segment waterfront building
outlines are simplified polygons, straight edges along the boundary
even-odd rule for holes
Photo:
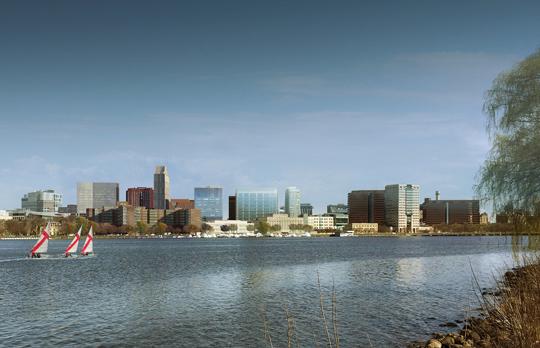
[[[246,221],[238,220],[217,220],[205,223],[210,226],[212,230],[207,233],[214,234],[220,234],[241,235],[245,236],[254,235],[254,224]]]
[[[495,219],[496,223],[499,224],[506,224],[513,223],[513,220],[510,215],[509,215],[505,213],[499,213],[501,214],[496,214]]]
[[[419,219],[420,215],[419,202],[419,193],[420,189],[419,185],[407,184],[395,184],[393,185],[386,185],[384,193],[386,224],[391,227],[397,232],[404,232],[406,233],[417,232],[420,225]]]
[[[303,216],[309,216],[313,215],[313,206],[309,203],[301,203],[300,208],[302,217]]]
[[[78,213],[85,214],[87,209],[109,207],[107,208],[116,207],[119,200],[119,183],[103,183],[83,182],[77,184],[77,207]]]
[[[223,189],[220,187],[216,187],[208,186],[206,187],[197,187],[194,189],[195,207],[200,210],[203,221],[223,220],[223,210],[222,193]]]
[[[67,206],[58,208],[58,212],[63,214],[76,215],[77,213],[77,205],[75,204],[68,204]]]
[[[338,229],[342,229],[348,225],[349,223],[349,217],[347,213],[339,213],[333,212],[335,213],[327,213],[322,215],[325,216],[329,216],[333,218],[334,220],[334,226]]]
[[[154,206],[154,192],[153,188],[143,187],[137,187],[135,188],[128,188],[126,192],[126,200],[129,205],[136,207],[144,207],[151,210]]]
[[[303,219],[304,224],[312,226],[314,230],[326,230],[335,229],[334,220],[335,219],[331,216],[317,215],[314,215],[310,216],[304,216]]]
[[[262,220],[267,222],[271,226],[275,226],[277,225],[281,227],[280,232],[288,232],[291,230],[290,227],[292,225],[304,225],[304,217],[292,217],[287,214],[276,213],[266,217],[262,218]]]
[[[327,213],[330,214],[347,214],[349,213],[349,209],[348,205],[342,204],[329,204],[331,205],[327,205]]]
[[[449,224],[480,224],[479,200],[440,200],[439,195],[437,190],[436,199],[425,198],[424,202],[421,204],[420,208],[422,212],[422,222],[428,225]]]
[[[285,204],[284,211],[288,216],[293,217],[297,217],[301,215],[301,209],[300,205],[301,197],[301,193],[299,189],[295,187],[287,187],[285,193]]]
[[[228,208],[229,206],[228,213],[228,220],[236,220],[236,196],[229,196],[228,199]]]
[[[195,207],[195,201],[190,199],[184,198],[180,199],[171,199],[170,202],[170,209],[194,209]]]
[[[177,209],[173,210],[153,209],[147,209],[143,207],[135,207],[127,205],[110,208],[93,208],[87,209],[87,215],[90,220],[100,223],[107,223],[118,226],[128,225],[132,226],[136,226],[138,222],[144,222],[150,227],[160,223],[164,223],[171,227],[180,228],[190,224],[200,228],[201,222],[200,211],[197,209]]]
[[[377,233],[378,231],[378,224],[376,223],[354,223],[350,224],[350,229],[354,231],[354,232],[363,233]]]
[[[154,177],[154,209],[167,209],[169,204],[170,196],[170,181],[168,173],[166,166],[156,166]]]
[[[385,224],[385,190],[353,190],[348,195],[348,208],[349,214],[348,218],[350,223],[370,223]]]
[[[485,224],[489,224],[489,217],[487,213],[485,212],[484,212],[480,214],[480,224],[485,225]]]
[[[62,203],[62,194],[57,193],[53,190],[47,190],[43,191],[36,191],[25,194],[21,200],[21,208],[27,210],[38,212],[57,212]]]
[[[278,212],[278,194],[277,189],[258,189],[250,190],[240,189],[236,191],[236,218],[239,220],[254,221],[260,218],[268,216]]]
[[[4,210],[0,210],[0,221],[5,220],[11,220],[12,218],[12,217],[9,213],[8,211]]]
[[[129,225],[134,227],[137,226],[137,222],[147,223],[147,209],[143,206],[137,206],[123,205],[118,207],[113,210],[113,224],[117,226]]]
[[[201,213],[199,209],[196,208],[192,209],[184,209],[168,210],[164,211],[164,218],[160,221],[170,226],[176,228],[182,228],[188,225],[193,225],[198,228],[201,228],[202,222]]]

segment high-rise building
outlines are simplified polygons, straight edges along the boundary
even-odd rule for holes
[[[156,166],[154,177],[154,209],[167,209],[170,198],[170,181],[168,173],[166,166]]]
[[[86,213],[87,209],[107,207],[106,208],[116,207],[119,200],[119,183],[99,183],[85,182],[77,184],[77,207],[78,213]]]
[[[449,224],[480,224],[479,200],[440,200],[438,191],[437,191],[435,200],[433,200],[426,198],[420,207],[422,214],[422,220],[426,225]]]
[[[170,202],[170,209],[194,209],[195,205],[194,200],[189,199],[185,198],[181,198],[179,199],[171,199]]]
[[[236,196],[229,196],[228,200],[229,206],[228,212],[229,216],[228,220],[232,220],[232,221],[236,220]]]
[[[330,214],[348,214],[349,210],[349,209],[348,205],[342,204],[329,204],[331,205],[327,205],[327,213]]]
[[[32,192],[25,194],[21,200],[21,205],[22,209],[30,210],[37,212],[57,212],[62,203],[62,194],[57,193],[53,190],[47,190],[43,191],[38,191]]]
[[[420,225],[419,222],[420,215],[419,204],[419,193],[420,189],[419,185],[404,184],[385,185],[385,208],[386,224],[394,228],[398,232],[404,232],[408,233],[413,232],[417,232]]]
[[[376,223],[382,225],[385,223],[385,190],[356,190],[349,192],[348,198],[349,223]]]
[[[297,217],[301,215],[301,210],[300,206],[301,198],[301,193],[299,189],[295,187],[287,187],[285,193],[285,213],[290,217]]]
[[[75,204],[68,204],[67,206],[63,207],[59,207],[58,210],[59,213],[75,215],[77,214],[77,205]]]
[[[126,192],[126,200],[129,205],[136,207],[144,207],[148,209],[152,209],[154,204],[154,191],[152,188],[144,187],[138,187],[136,188],[129,188]]]
[[[222,193],[223,189],[220,187],[213,187],[210,186],[206,187],[195,187],[194,192],[195,208],[200,210],[203,221],[207,221],[222,220],[223,216],[223,210]]]
[[[313,206],[309,203],[301,203],[300,205],[301,215],[304,216],[309,216],[313,215]]]
[[[244,190],[241,189],[236,191],[236,216],[238,220],[250,221],[254,221],[260,218],[268,216],[278,212],[278,194],[277,189],[266,189]]]

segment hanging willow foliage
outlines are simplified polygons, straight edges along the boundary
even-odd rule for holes
[[[489,155],[480,171],[477,191],[481,197],[492,202],[496,211],[501,211],[503,207],[511,207],[524,213],[536,215],[540,214],[540,60],[540,49],[516,65],[513,69],[498,76],[493,83],[492,88],[486,92],[484,110],[488,116],[488,129],[492,142],[492,146]]]

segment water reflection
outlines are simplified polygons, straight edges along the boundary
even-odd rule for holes
[[[539,238],[522,241],[495,237],[439,237],[435,238],[343,238],[279,240],[268,239],[246,240],[96,240],[97,257],[83,262],[0,262],[0,313],[11,320],[0,321],[0,335],[5,346],[38,345],[45,341],[53,345],[157,345],[195,347],[226,346],[242,347],[265,346],[262,313],[266,314],[276,347],[286,345],[285,306],[294,315],[301,346],[312,346],[320,333],[318,274],[321,282],[325,307],[330,308],[332,290],[336,291],[340,337],[344,346],[391,346],[401,346],[412,337],[421,337],[439,329],[439,322],[459,319],[474,302],[471,269],[475,271],[484,286],[489,286],[498,267],[511,266],[513,253],[519,254],[519,244],[536,245]],[[0,260],[13,258],[27,246],[19,242],[0,241]],[[51,250],[63,250],[66,243],[51,241]]]

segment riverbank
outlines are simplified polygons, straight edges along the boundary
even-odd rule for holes
[[[407,348],[473,348],[477,347],[528,348],[540,347],[540,258],[525,260],[523,266],[506,272],[494,290],[490,291],[482,290],[480,295],[482,306],[480,316],[465,319],[461,330],[447,334],[434,333],[428,341],[417,341],[409,344]]]
[[[397,233],[374,233],[358,234],[346,236],[342,236],[339,238],[348,238],[355,237],[359,238],[374,237],[395,237],[399,238],[416,237],[471,237],[494,236],[523,236],[540,235],[540,234],[530,234],[526,233],[520,234],[516,234],[512,232],[470,232],[464,233],[442,232],[431,232],[429,233],[413,233],[409,234]],[[96,235],[95,239],[144,239],[181,238],[190,238],[189,236],[172,234],[168,235],[126,235],[113,234],[109,235]],[[38,236],[25,236],[7,235],[9,236],[0,237],[0,240],[34,240],[38,239]],[[311,237],[319,238],[334,237],[331,233],[311,233]],[[253,235],[239,236],[231,235],[230,237],[219,236],[218,238],[254,238],[257,237]],[[68,236],[52,236],[51,239],[56,240],[64,240],[72,238],[73,234]],[[287,235],[287,237],[303,238],[305,235]],[[264,236],[264,238],[278,238],[268,235]]]

